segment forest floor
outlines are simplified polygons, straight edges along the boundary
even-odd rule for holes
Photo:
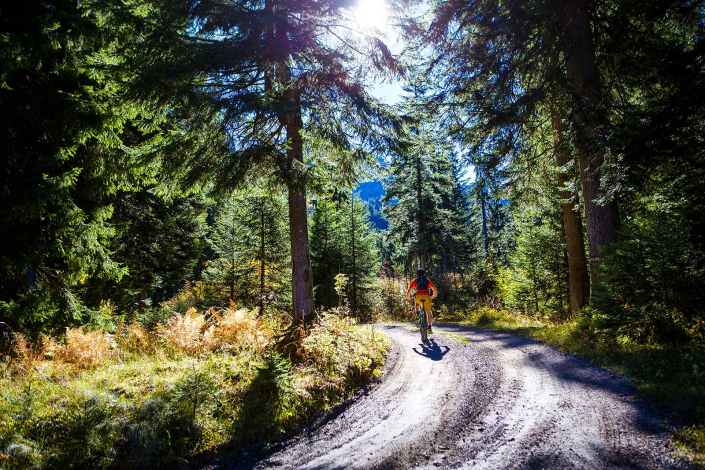
[[[409,324],[381,325],[380,330],[390,336],[394,346],[380,381],[339,411],[277,447],[250,457],[206,467],[210,469],[232,468],[468,468],[689,468],[691,464],[684,451],[673,443],[655,417],[634,398],[634,387],[617,374],[591,365],[584,360],[523,336],[457,325],[435,325],[431,342],[423,344],[416,329]]]
[[[0,364],[0,468],[184,468],[225,455],[247,455],[247,449],[265,446],[296,430],[380,375],[390,346],[387,338],[347,318],[323,314],[300,340],[294,363],[277,351],[278,322],[268,322],[248,311],[231,308],[219,314],[212,310],[207,314],[194,312],[176,316],[153,332],[137,324],[119,326],[113,335],[98,331],[68,330],[65,338],[40,338],[37,344],[29,344],[21,335],[15,343],[15,357],[4,357]]]

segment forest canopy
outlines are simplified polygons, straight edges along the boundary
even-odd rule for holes
[[[172,310],[242,307],[287,313],[294,325],[304,323],[322,309],[337,308],[364,321],[404,312],[403,285],[422,266],[436,283],[446,313],[489,304],[558,322],[580,317],[590,331],[640,342],[683,345],[703,342],[705,212],[703,2],[625,0],[601,2],[585,0],[387,2],[387,26],[358,20],[351,1],[154,0],[34,1],[2,7],[0,18],[0,314],[5,329],[34,336],[76,326],[112,329],[122,319],[141,318],[147,325],[167,321]],[[393,106],[374,96],[371,86],[386,79],[404,84],[402,99]],[[355,189],[372,180],[382,181],[384,192],[360,201]]]

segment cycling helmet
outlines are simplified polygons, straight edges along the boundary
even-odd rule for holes
[[[418,268],[416,272],[417,276],[421,276],[425,275],[425,270],[422,268]]]

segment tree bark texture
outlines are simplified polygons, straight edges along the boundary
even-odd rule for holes
[[[303,138],[301,134],[303,129],[300,96],[293,83],[290,66],[286,59],[265,70],[265,92],[273,89],[275,84],[278,85],[284,107],[278,116],[280,123],[286,130],[287,142],[285,170],[288,174],[288,199],[292,276],[293,326],[304,322],[305,317],[315,313],[307,213],[306,189],[299,174],[304,165],[303,152]],[[287,26],[283,21],[265,32],[268,40],[286,47],[289,40],[286,35]],[[265,10],[273,13],[276,9],[272,0],[265,0]]]
[[[298,323],[302,322],[305,316],[311,314],[314,310],[312,272],[311,267],[309,237],[308,233],[306,193],[303,185],[300,181],[296,180],[289,183],[288,194],[291,250],[292,266],[293,322]],[[303,126],[300,114],[291,115],[293,120],[287,127],[287,134],[290,145],[286,155],[292,164],[303,163],[303,147],[301,133]]]
[[[355,215],[354,194],[351,190],[350,198],[351,202],[351,241],[352,263],[352,299],[352,308],[354,313],[357,314],[358,307],[357,298],[357,279],[356,264],[355,231],[356,227],[355,220]]]
[[[563,217],[563,222],[566,239],[569,288],[570,310],[574,313],[584,307],[589,293],[589,282],[582,224],[580,213],[573,209],[574,204],[570,202],[575,195],[566,188],[570,177],[564,172],[559,170],[558,177]],[[566,127],[556,110],[552,110],[551,114],[554,137],[556,160],[557,167],[563,167],[569,163],[569,157],[565,149],[564,138]]]
[[[597,269],[601,255],[600,247],[608,246],[614,241],[619,222],[616,202],[612,201],[599,205],[595,202],[600,195],[600,169],[604,162],[604,151],[596,147],[597,129],[602,119],[598,112],[601,101],[601,93],[592,34],[587,0],[565,0],[563,5],[564,49],[566,70],[569,84],[574,94],[573,120],[576,126],[576,147],[579,165],[588,240],[588,248],[590,265],[591,295],[594,299],[602,294],[598,288],[599,276]]]
[[[260,308],[260,316],[264,311],[265,283],[265,269],[266,271],[265,252],[266,247],[265,244],[265,213],[264,208],[262,208],[261,217],[260,224],[261,222],[260,233],[260,300],[259,304]],[[263,201],[263,205],[267,203]]]
[[[482,222],[482,231],[484,243],[485,255],[489,260],[489,244],[487,228],[486,203],[485,203],[484,188],[483,192],[480,197],[481,204]]]
[[[299,106],[295,111],[288,113],[286,126],[288,143],[287,154],[288,166],[292,171],[292,178],[288,185],[288,199],[292,268],[293,323],[301,323],[305,316],[313,313],[314,309],[312,271],[311,269],[309,235],[308,230],[306,192],[303,184],[296,174],[295,166],[303,164],[303,142],[301,134],[303,124]]]

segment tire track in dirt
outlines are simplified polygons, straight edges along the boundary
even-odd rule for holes
[[[258,455],[248,461],[226,464],[220,468],[285,468],[290,469],[401,468],[689,468],[678,451],[648,413],[635,404],[630,387],[612,374],[552,348],[520,336],[451,325],[437,326],[429,344],[421,344],[419,332],[407,325],[375,326],[392,338],[393,347],[381,381],[349,404],[334,417],[306,429],[271,453]],[[466,338],[470,342],[457,341],[458,337]]]

